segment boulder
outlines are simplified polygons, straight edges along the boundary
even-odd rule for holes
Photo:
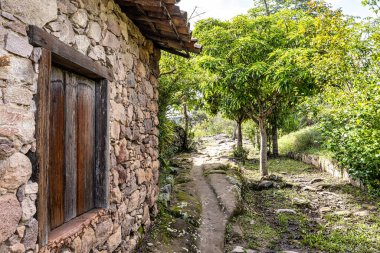
[[[33,218],[28,224],[26,228],[25,237],[24,237],[22,242],[25,246],[25,249],[28,250],[34,250],[37,241],[38,233],[38,222],[37,220]]]
[[[13,85],[9,85],[4,91],[4,99],[5,103],[11,103],[23,105],[27,106],[31,104],[32,104],[33,95],[31,91],[28,88],[20,86]]]
[[[8,56],[2,56],[0,60],[1,65],[0,72],[0,79],[15,81],[28,84],[32,84],[34,79],[35,74],[34,71],[32,61],[28,59],[15,56],[12,57]]]
[[[11,190],[15,190],[28,181],[32,173],[32,165],[28,157],[20,153],[16,153],[10,157],[6,160],[0,162],[0,172],[2,171],[3,175],[0,181],[0,187]]]
[[[10,52],[23,57],[28,58],[30,57],[33,50],[33,46],[30,45],[27,39],[23,38],[12,33],[10,33],[6,35],[5,40],[5,49]]]
[[[0,160],[4,160],[16,152],[16,151],[13,144],[9,139],[0,137]],[[0,166],[0,178],[2,178],[2,171]]]
[[[15,253],[24,253],[25,251],[25,247],[24,245],[20,243],[17,243],[13,245],[10,248],[10,252]]]
[[[100,41],[102,37],[102,30],[100,26],[97,22],[92,22],[94,21],[90,22],[89,21],[88,30],[87,28],[87,33],[88,37],[93,39],[96,42],[100,42]]]
[[[96,227],[96,236],[98,244],[100,245],[102,244],[108,239],[112,232],[113,224],[111,218],[107,217],[103,217],[100,222]]]
[[[265,189],[269,189],[273,187],[273,182],[271,181],[264,180],[260,182],[258,186],[260,190]]]
[[[81,28],[86,28],[88,20],[88,18],[87,11],[83,9],[79,9],[72,17],[72,20],[75,26],[77,26]]]
[[[57,0],[27,0],[29,1],[21,0],[2,0],[1,5],[2,11],[4,11],[14,15],[23,21],[24,23],[38,26],[39,27],[43,27],[47,23],[57,18]]]
[[[128,212],[132,212],[133,210],[137,209],[137,208],[139,204],[140,195],[140,191],[138,190],[137,190],[133,192],[129,198]]]
[[[32,199],[28,197],[27,198],[23,198],[25,199],[21,202],[22,210],[22,220],[25,221],[29,220],[33,217],[36,212],[36,208],[35,201]]]
[[[119,226],[115,233],[109,237],[108,242],[107,240],[108,252],[114,252],[116,248],[120,245],[121,241],[121,227]]]
[[[116,49],[120,48],[120,42],[118,38],[112,33],[108,31],[107,31],[103,41],[103,46],[111,48],[115,50],[118,50]]]
[[[77,50],[84,54],[85,55],[87,55],[87,51],[90,45],[90,41],[87,36],[83,35],[79,35],[75,36],[75,42]]]
[[[94,230],[92,228],[88,227],[85,231],[81,239],[82,239],[81,244],[81,251],[79,252],[90,252],[91,250],[94,246],[96,239]]]
[[[19,203],[15,195],[11,194],[1,195],[0,198],[0,244],[10,237],[16,230],[22,215],[22,211]]]

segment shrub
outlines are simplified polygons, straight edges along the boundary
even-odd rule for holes
[[[327,139],[327,147],[334,153],[334,157],[343,167],[347,168],[351,176],[360,180],[367,185],[370,191],[375,195],[380,195],[380,143],[379,139],[380,133],[380,87],[377,85],[367,87],[350,95],[340,98],[340,106],[334,106],[329,110],[325,110],[321,117],[321,129],[323,134]]]
[[[313,149],[321,149],[321,147],[323,140],[321,133],[316,126],[310,126],[312,127],[307,127],[300,130],[281,137],[279,140],[279,150],[281,154],[286,154],[290,152],[305,152],[309,151]]]
[[[241,160],[242,160],[244,163],[245,159],[246,161],[249,153],[249,150],[248,150],[244,148],[238,148],[234,147],[233,150],[233,157]]]

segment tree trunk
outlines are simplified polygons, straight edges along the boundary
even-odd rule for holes
[[[261,139],[260,142],[260,175],[263,176],[267,176],[268,174],[267,152],[267,134],[265,120],[261,119],[259,119],[259,126]]]
[[[272,143],[271,140],[272,142],[270,127],[267,127],[266,134],[267,132],[267,155],[270,156],[271,154]],[[268,137],[269,135],[269,139]]]
[[[184,140],[184,144],[183,146],[185,150],[188,150],[189,148],[188,138],[189,134],[189,119],[187,105],[185,102],[183,110],[184,116],[185,125],[184,128],[185,133]]]
[[[238,149],[242,149],[243,148],[242,137],[242,121],[237,121],[237,129],[238,127],[237,131],[238,129],[237,138],[237,147]]]
[[[236,125],[234,127],[232,135],[232,140],[236,140],[237,138],[237,133],[238,123],[236,123]]]
[[[256,135],[256,145],[257,149],[261,150],[260,149],[260,130],[257,131],[255,137]]]
[[[264,2],[265,7],[267,15],[269,16],[270,14],[268,5],[266,0],[263,0]]]
[[[279,156],[278,143],[278,132],[277,125],[276,123],[272,125],[272,137],[273,153],[273,157],[276,158]]]

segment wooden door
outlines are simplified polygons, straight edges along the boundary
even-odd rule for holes
[[[53,66],[52,71],[50,113],[49,146],[49,199],[50,229],[53,229],[74,218],[94,208],[94,190],[95,150],[95,81],[69,72]]]

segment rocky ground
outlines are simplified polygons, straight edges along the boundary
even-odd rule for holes
[[[271,176],[264,178],[259,177],[258,162],[254,159],[248,162],[242,170],[245,186],[243,192],[243,212],[231,219],[227,229],[226,252],[236,252],[257,252],[380,252],[380,219],[379,208],[380,200],[371,198],[363,191],[343,181],[303,163],[282,158],[270,160],[269,165]]]
[[[283,158],[270,160],[269,165],[271,176],[264,178],[259,177],[257,153],[251,152],[249,159],[243,164],[231,158],[234,143],[226,136],[221,135],[202,139],[197,152],[190,154],[182,154],[173,159],[169,170],[161,183],[161,203],[160,214],[148,238],[143,242],[139,252],[210,252],[214,253],[223,252],[246,253],[261,252],[380,252],[380,217],[376,203],[378,199],[372,199],[364,192],[344,182],[303,163]]]

